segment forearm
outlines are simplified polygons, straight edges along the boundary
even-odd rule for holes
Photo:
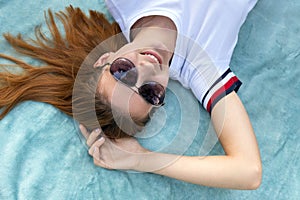
[[[250,162],[240,158],[225,156],[206,156],[204,157],[180,156],[168,154],[154,153],[150,153],[142,159],[142,162],[136,170],[141,171],[150,171],[154,173],[166,176],[187,182],[206,186],[215,187],[237,189],[256,189],[260,182],[260,177],[259,175],[260,171],[259,166],[255,166],[254,162]]]
[[[92,145],[89,150],[89,154],[94,157],[94,163],[99,166],[112,169],[134,170],[138,171],[155,173],[184,181],[205,186],[238,189],[255,189],[260,185],[262,173],[262,169],[259,151],[253,129],[247,114],[241,102],[236,94],[232,93],[221,100],[214,108],[212,114],[212,120],[220,142],[226,155],[201,157],[199,156],[184,156],[154,152],[150,152],[144,148],[133,138],[127,138],[111,141],[107,138],[103,138],[96,141],[97,135],[93,132],[89,138],[87,143]]]

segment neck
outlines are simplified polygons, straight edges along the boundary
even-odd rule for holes
[[[176,32],[177,30],[175,25],[173,21],[170,19],[166,17],[162,16],[147,16],[149,17],[144,17],[140,19],[132,26],[131,31],[131,37],[134,38],[138,32],[139,31],[133,31],[136,29],[140,29],[152,27],[153,28],[159,28],[172,30]]]
[[[132,26],[131,31],[131,38],[132,42],[137,43],[139,43],[151,46],[151,44],[155,44],[160,43],[167,47],[168,51],[172,52],[169,57],[170,60],[173,53],[175,48],[175,47],[177,35],[177,30],[175,25],[172,20],[166,17],[160,16],[149,16],[140,19]]]

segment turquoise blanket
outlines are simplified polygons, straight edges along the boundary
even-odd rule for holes
[[[246,191],[211,188],[191,184],[153,174],[108,170],[94,166],[81,137],[76,122],[52,106],[43,103],[28,101],[19,105],[0,122],[0,199],[155,199],[277,199],[298,199],[300,195],[300,133],[299,129],[300,113],[300,2],[296,0],[274,1],[260,0],[241,29],[240,36],[231,64],[232,69],[242,81],[243,85],[239,91],[239,95],[243,101],[248,111],[255,130],[260,148],[263,165],[263,178],[261,187],[254,191]],[[160,151],[177,152],[176,145],[183,132],[192,134],[192,140],[182,140],[183,145],[180,149],[187,155],[222,154],[222,149],[212,132],[208,115],[194,98],[190,91],[183,89],[177,82],[171,82],[164,108],[155,113],[145,132],[149,136],[139,141],[147,148]],[[93,8],[108,14],[102,0],[78,1],[64,0],[42,1],[0,0],[0,33],[9,32],[13,34],[22,33],[27,37],[32,37],[34,26],[43,23],[44,10],[50,8],[55,11],[63,10],[69,4],[80,7],[85,11]],[[14,52],[4,40],[0,38],[0,52],[22,57]],[[183,95],[186,101],[184,105],[180,100]],[[32,64],[36,61],[26,60]],[[0,59],[0,63],[8,62]]]

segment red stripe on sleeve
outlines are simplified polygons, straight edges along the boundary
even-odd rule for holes
[[[221,95],[225,92],[223,91],[227,91],[232,85],[238,81],[238,79],[235,75],[234,77],[230,78],[225,85],[218,89],[212,96],[208,102],[207,107],[207,111],[209,111],[210,113],[211,106],[214,101]]]

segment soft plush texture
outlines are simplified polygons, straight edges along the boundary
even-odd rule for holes
[[[243,82],[239,95],[248,111],[255,130],[260,148],[263,165],[263,177],[261,186],[257,190],[251,191],[231,190],[205,187],[191,184],[149,173],[142,173],[107,170],[94,166],[93,162],[80,135],[76,122],[52,106],[43,103],[27,101],[21,104],[12,111],[0,122],[0,199],[231,199],[298,199],[300,186],[300,133],[299,128],[300,114],[300,47],[300,2],[296,0],[276,1],[260,0],[241,29],[239,40],[231,64],[231,68]],[[177,83],[171,82],[167,95],[166,106],[154,114],[153,120],[147,127],[146,132],[139,136],[147,137],[139,140],[143,145],[152,150],[183,153],[187,155],[222,154],[222,149],[215,137],[211,134],[208,115],[194,98],[190,91],[184,89]],[[94,0],[83,2],[64,0],[43,1],[0,0],[0,33],[9,32],[13,34],[21,33],[28,37],[32,37],[35,26],[44,22],[43,18],[44,10],[50,8],[55,11],[63,10],[69,4],[80,7],[85,11],[96,9],[108,14],[102,0]],[[4,40],[0,38],[0,52],[22,57],[14,53]],[[185,145],[179,147],[178,139]],[[1,64],[8,62],[0,59]],[[27,60],[33,64],[37,61]]]

